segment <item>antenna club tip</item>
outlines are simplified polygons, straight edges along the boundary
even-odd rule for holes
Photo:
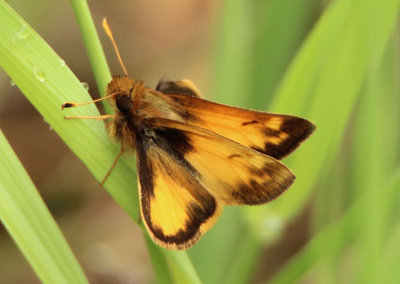
[[[64,108],[70,108],[75,106],[75,104],[67,102],[61,105],[63,111]]]
[[[108,35],[112,34],[111,33],[111,30],[108,23],[107,18],[103,18],[102,23],[103,28],[107,34]]]
[[[111,41],[114,47],[114,49],[117,55],[119,61],[124,71],[125,76],[128,76],[127,70],[126,69],[121,58],[118,48],[116,44],[113,36],[112,33],[111,29],[108,24],[106,18],[103,18],[102,25],[103,23],[103,28],[105,31],[107,35]]]

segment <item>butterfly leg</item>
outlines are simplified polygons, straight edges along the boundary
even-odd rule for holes
[[[104,120],[106,119],[115,117],[115,115],[102,115],[98,116],[64,116],[65,119],[89,119]]]
[[[116,165],[119,159],[123,153],[124,149],[123,148],[123,142],[121,139],[121,149],[119,153],[114,161],[112,165],[106,174],[102,181],[100,185],[103,186],[105,182],[108,178],[112,171]]]

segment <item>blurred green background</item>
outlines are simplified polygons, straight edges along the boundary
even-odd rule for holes
[[[399,1],[346,0],[190,1],[90,1],[89,4],[112,74],[122,73],[112,47],[101,28],[101,18],[107,17],[130,76],[144,81],[153,88],[160,78],[175,80],[189,77],[209,100],[261,110],[302,116],[314,122],[318,129],[300,148],[284,161],[298,176],[293,187],[276,201],[261,207],[227,207],[219,221],[188,254],[201,281],[209,283],[400,283],[400,248],[399,203],[400,170],[399,165],[400,117],[398,109],[400,104]],[[154,270],[154,253],[150,258],[141,230],[100,185],[81,161],[75,156],[58,135],[59,129],[50,122],[54,132],[17,87],[23,88],[23,79],[16,77],[14,86],[6,72],[0,69],[0,127],[36,186],[91,283],[135,283],[164,282],[159,269]],[[95,98],[100,96],[71,4],[67,1],[16,1],[6,1],[55,51],[81,82],[89,83],[89,93]],[[0,283],[37,283],[38,278],[3,226],[0,231]],[[125,160],[134,164],[134,158],[129,156]],[[176,275],[170,264],[168,274]],[[128,178],[136,183],[134,172]],[[56,115],[62,116],[61,109],[56,109]]]

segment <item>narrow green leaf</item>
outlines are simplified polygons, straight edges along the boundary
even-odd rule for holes
[[[331,3],[299,53],[283,82],[273,104],[273,109],[279,112],[302,115],[314,122],[318,128],[309,140],[304,143],[289,160],[289,166],[297,174],[296,182],[283,198],[276,200],[267,207],[264,213],[282,217],[285,220],[292,218],[304,207],[312,192],[313,186],[317,181],[320,175],[326,173],[336,154],[346,126],[367,74],[371,62],[380,62],[396,23],[399,5],[399,0],[386,0],[377,2],[370,0],[360,0],[350,1],[340,0]],[[374,25],[379,22],[379,26]]]
[[[232,105],[250,106],[249,102],[252,96],[249,92],[250,88],[251,76],[249,63],[251,58],[252,43],[253,37],[252,33],[253,29],[251,18],[251,9],[252,5],[251,1],[241,1],[225,0],[223,12],[220,17],[220,27],[216,36],[216,48],[214,62],[212,97],[220,102]]]
[[[320,0],[305,0],[301,1],[293,0],[272,0],[268,1],[253,1],[253,7],[254,35],[251,66],[251,94],[242,94],[242,97],[246,98],[250,95],[250,99],[254,101],[249,105],[253,108],[262,110],[273,98],[274,93],[297,51],[315,22],[318,18],[320,6]]]
[[[102,180],[112,164],[119,151],[118,146],[110,140],[103,122],[94,120],[65,120],[64,115],[73,115],[82,116],[87,115],[98,116],[99,112],[94,105],[89,105],[62,111],[60,106],[67,101],[83,102],[92,100],[79,81],[70,70],[67,65],[25,21],[4,1],[0,1],[0,65],[7,73],[28,99],[42,115],[46,122],[50,124],[52,128],[87,166],[97,180]],[[131,157],[123,157],[117,164],[105,186],[108,191],[117,201],[134,219],[138,221],[138,202],[134,164]]]
[[[2,131],[0,129],[0,219],[12,237],[43,283],[89,283],[58,227],[26,172],[8,143]]]
[[[87,52],[94,74],[96,79],[97,85],[102,96],[104,96],[106,89],[107,85],[111,80],[111,76],[110,72],[104,53],[102,46],[100,41],[88,6],[87,1],[77,0],[71,0],[72,7],[73,7],[80,30]],[[105,105],[109,106],[108,104]]]
[[[187,254],[185,251],[175,251],[163,249],[162,250],[168,261],[171,273],[173,277],[175,283],[189,283],[198,284],[202,283]]]
[[[147,233],[143,233],[145,239],[148,251],[157,277],[158,283],[163,283],[167,284],[174,283],[171,274],[166,256],[164,255],[162,251],[150,238]]]
[[[384,90],[383,85],[387,83],[378,65],[372,69],[369,75],[369,79],[364,90],[364,95],[358,106],[358,114],[355,125],[354,136],[351,141],[352,155],[351,159],[353,167],[353,176],[352,189],[355,196],[360,196],[366,191],[372,191],[374,202],[374,207],[369,204],[365,204],[364,212],[368,217],[368,222],[363,222],[358,235],[357,251],[359,252],[356,257],[360,266],[361,272],[357,275],[359,283],[378,283],[377,267],[380,262],[383,246],[383,242],[387,224],[386,225],[388,206],[384,203],[381,193],[378,189],[385,181],[390,170],[389,166],[386,162],[386,155],[380,150],[386,147],[391,147],[384,135],[377,135],[385,128],[384,109],[384,96],[375,96]]]
[[[400,252],[400,241],[399,243],[400,235],[400,223],[398,219],[393,227],[390,231],[389,237],[387,239],[386,245],[382,256],[379,260],[378,270],[376,269],[378,273],[378,278],[381,283],[400,283],[400,271],[399,273],[400,260],[399,256]]]
[[[375,194],[374,191],[379,189],[366,191],[343,216],[335,222],[329,225],[319,233],[294,257],[277,273],[269,283],[294,283],[299,282],[304,275],[315,265],[327,255],[331,255],[338,251],[344,251],[345,246],[349,244],[354,238],[359,229],[361,224],[368,221],[368,215],[364,214],[364,207],[374,203]],[[394,197],[397,204],[400,202],[400,195],[395,194],[400,185],[400,169],[397,169],[386,186],[380,189],[381,195],[385,197],[386,202]]]

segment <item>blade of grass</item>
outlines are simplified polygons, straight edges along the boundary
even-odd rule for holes
[[[387,53],[384,64],[385,68],[380,75],[382,82],[382,92],[379,96],[384,104],[384,124],[385,128],[379,131],[380,135],[385,131],[385,147],[379,150],[385,158],[386,164],[390,167],[399,162],[399,132],[392,129],[399,129],[400,120],[398,114],[398,106],[400,102],[400,98],[398,95],[400,92],[400,83],[398,79],[400,75],[400,65],[398,64],[400,55],[400,42],[397,33],[394,37],[393,43]],[[398,209],[398,203],[400,191],[395,192],[397,196],[392,196],[391,201],[384,203],[388,212],[386,221],[388,226],[385,229],[385,237],[382,255],[377,267],[378,273],[378,278],[381,283],[400,283],[400,274],[398,269],[400,262],[400,241],[399,243],[400,235],[400,212]]]
[[[57,133],[80,159],[86,164],[97,180],[102,180],[119,151],[119,147],[110,140],[103,122],[92,120],[65,120],[63,115],[89,115],[98,116],[99,112],[93,104],[69,110],[61,111],[61,104],[67,101],[85,102],[91,100],[90,96],[64,62],[28,24],[4,1],[0,1],[0,65],[12,79],[18,87],[41,114],[45,120]],[[116,166],[105,186],[114,199],[136,220],[138,220],[138,200],[136,188],[134,165],[131,159],[123,157]]]
[[[187,254],[185,251],[174,251],[163,249],[162,250],[168,261],[171,273],[173,277],[175,283],[189,283],[198,284],[202,283]]]
[[[228,270],[224,272],[225,276],[224,283],[250,283],[254,275],[254,271],[258,265],[258,261],[260,257],[260,253],[262,250],[262,245],[258,241],[253,234],[247,232],[241,236],[240,242],[236,247],[234,256],[232,259],[231,264]]]
[[[22,252],[33,268],[37,275],[43,283],[89,283],[86,278],[77,261],[58,227],[26,172],[7,141],[2,131],[0,129],[0,219]]]
[[[240,105],[244,107],[249,107],[253,96],[250,92],[251,76],[249,62],[250,64],[253,35],[253,30],[251,18],[251,1],[243,1],[225,0],[221,7],[222,7],[218,32],[216,36],[216,42],[213,73],[212,97],[221,102],[232,105]]]
[[[270,1],[253,1],[254,40],[254,46],[252,54],[251,69],[251,93],[254,97],[250,107],[257,109],[263,109],[271,100],[281,79],[302,42],[314,23],[317,19],[320,8],[320,0],[306,0],[302,1],[290,0],[274,0]],[[249,94],[243,94],[246,98]]]
[[[354,244],[351,255],[348,248],[324,255],[323,263],[331,262],[321,271],[321,265],[316,266],[313,281],[324,284],[327,278],[334,282],[340,282],[339,275],[345,275],[346,279],[365,283],[370,282],[375,283],[379,282],[386,283],[378,273],[377,267],[383,262],[381,256],[383,246],[387,237],[388,213],[392,205],[383,202],[380,190],[376,190],[385,180],[387,175],[398,161],[398,131],[391,131],[398,128],[397,105],[398,98],[397,79],[394,66],[398,64],[393,55],[397,52],[392,40],[381,62],[372,63],[365,86],[362,91],[362,95],[357,106],[355,123],[352,124],[345,144],[327,180],[318,186],[318,198],[313,204],[320,209],[313,212],[313,219],[319,219],[319,226],[313,231],[318,231],[333,220],[339,211],[345,208],[367,190],[375,189],[376,198],[374,204],[366,204],[364,211],[365,216],[369,216],[369,220],[361,225]],[[334,208],[335,216],[326,216],[330,208]],[[334,173],[338,171],[345,173],[338,176]],[[395,204],[396,211],[399,205]],[[349,271],[347,267],[353,267]]]
[[[329,175],[320,182],[314,200],[313,198],[312,225],[310,235],[314,235],[326,227],[326,225],[336,220],[340,216],[342,215],[346,208],[343,204],[346,204],[349,189],[345,178],[347,158],[339,156]],[[317,271],[314,275],[313,279],[318,283],[338,283],[337,274],[338,276],[337,267],[340,263],[343,251],[339,250],[335,251],[329,251],[334,254],[325,254],[323,262],[315,268]]]
[[[400,261],[399,254],[400,256],[400,241],[399,243],[400,235],[400,224],[397,220],[389,234],[382,257],[380,259],[378,269],[378,278],[381,283],[400,283],[400,275],[399,271]]]
[[[356,262],[360,263],[360,270],[357,274],[358,281],[361,283],[378,283],[376,267],[379,265],[382,251],[386,226],[385,222],[388,209],[383,201],[381,193],[378,189],[384,182],[389,169],[386,160],[387,153],[382,153],[381,149],[385,148],[390,151],[390,144],[385,136],[380,134],[385,129],[384,112],[383,103],[384,97],[382,93],[384,84],[388,82],[382,77],[382,73],[380,68],[376,67],[371,69],[364,93],[359,105],[359,110],[353,133],[354,137],[351,141],[352,153],[353,168],[350,170],[353,174],[353,181],[352,188],[356,196],[361,196],[366,191],[372,191],[374,202],[373,206],[370,204],[365,204],[364,213],[368,218],[368,222],[362,222],[358,237]],[[381,94],[379,97],[375,94]]]
[[[145,239],[147,248],[157,277],[157,282],[160,283],[170,284],[174,283],[168,264],[167,258],[165,256],[162,252],[160,248],[155,245],[146,232],[143,233]]]
[[[278,199],[265,209],[263,213],[278,216],[284,220],[288,220],[294,216],[304,207],[312,193],[313,186],[317,181],[319,176],[327,172],[336,154],[348,120],[353,109],[371,62],[380,62],[395,25],[398,14],[399,0],[386,0],[378,2],[369,0],[344,1],[340,0],[331,3],[327,9],[316,27],[302,48],[284,80],[273,104],[273,110],[294,114],[304,114],[317,125],[317,130],[310,140],[300,147],[289,161],[290,166],[296,174],[297,178],[295,183],[283,198]]]
[[[189,250],[188,253],[198,272],[200,279],[205,283],[224,283],[226,279],[227,273],[231,268],[236,252],[237,248],[241,243],[243,227],[241,223],[241,217],[238,208],[234,208],[226,207],[222,215],[215,226],[201,238],[198,244]],[[212,257],[210,257],[210,252],[212,252]]]
[[[400,195],[396,194],[400,185],[400,168],[398,168],[392,176],[387,184],[380,190],[376,188],[372,190],[365,192],[342,217],[335,222],[329,225],[319,233],[294,257],[278,272],[274,276],[268,283],[294,283],[299,282],[304,275],[315,265],[327,255],[332,255],[337,251],[343,251],[344,247],[350,243],[354,238],[357,232],[361,228],[358,225],[364,222],[368,222],[368,215],[365,215],[364,209],[367,204],[373,204],[375,195],[374,191],[379,190],[386,200],[391,200],[395,197],[394,203],[400,203]]]
[[[264,240],[265,245],[273,242],[273,236],[280,234],[274,230],[284,228],[283,224],[295,216],[306,204],[312,192],[313,186],[321,175],[328,172],[320,169],[329,169],[336,154],[351,112],[355,104],[371,63],[380,61],[396,22],[399,1],[383,1],[385,2],[363,1],[338,1],[332,2],[303,46],[282,83],[272,105],[274,111],[303,116],[312,120],[317,126],[317,132],[289,159],[289,164],[297,176],[296,182],[290,190],[281,198],[267,206],[246,211],[255,235]],[[282,224],[273,228],[264,225],[271,219],[278,220]],[[371,24],[380,22],[379,29]]]
[[[95,76],[98,87],[101,95],[104,97],[107,85],[111,80],[111,75],[104,53],[102,46],[100,41],[88,6],[87,1],[75,0],[70,0],[71,4],[73,8],[79,27],[87,52],[93,72]],[[105,106],[110,107],[107,103]],[[111,109],[108,110],[111,112]]]
[[[157,277],[158,283],[201,283],[200,279],[189,258],[186,252],[182,251],[176,251],[163,249],[158,246],[151,240],[142,222],[141,227],[143,231],[147,246]]]

